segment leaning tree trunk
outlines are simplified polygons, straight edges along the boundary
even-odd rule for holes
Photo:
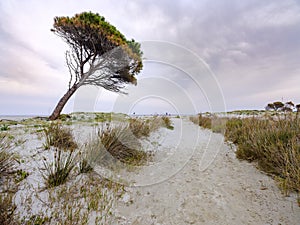
[[[74,84],[59,101],[57,105],[49,118],[51,120],[56,120],[59,116],[65,105],[68,101],[70,98],[75,92],[79,87],[77,84]]]

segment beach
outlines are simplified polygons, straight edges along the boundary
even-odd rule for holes
[[[34,215],[38,215],[42,218],[50,218],[53,210],[60,210],[61,198],[76,210],[76,207],[84,207],[85,203],[78,203],[82,201],[76,187],[85,187],[90,184],[97,186],[97,179],[105,178],[122,186],[124,190],[118,197],[106,204],[111,204],[110,214],[102,224],[192,224],[280,224],[297,225],[300,220],[300,208],[297,203],[297,196],[292,193],[287,198],[282,194],[275,180],[271,177],[256,169],[255,164],[238,160],[235,155],[235,146],[224,142],[224,136],[197,126],[186,118],[171,118],[173,129],[160,128],[141,140],[144,151],[151,151],[154,157],[146,164],[129,170],[124,167],[106,174],[98,166],[93,173],[93,182],[88,181],[92,175],[74,173],[68,180],[66,184],[47,189],[42,174],[45,158],[53,159],[53,149],[47,150],[43,149],[44,138],[40,131],[43,127],[39,125],[11,125],[7,132],[11,135],[16,146],[12,149],[13,153],[18,155],[19,162],[15,165],[16,169],[24,171],[29,174],[25,178],[18,182],[17,189],[13,199],[16,209],[15,213],[21,218],[32,219]],[[80,122],[68,124],[76,141],[81,145],[89,141],[102,124],[94,122]],[[92,210],[88,217],[87,224],[94,224],[96,220],[96,215]],[[106,190],[107,196],[115,196],[107,187],[100,190]],[[57,192],[62,196],[57,198]]]

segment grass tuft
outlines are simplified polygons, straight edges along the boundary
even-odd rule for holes
[[[172,122],[170,118],[166,116],[163,116],[162,119],[164,124],[163,125],[168,129],[173,130],[174,129],[174,125],[173,127]]]
[[[99,131],[98,136],[101,141],[101,143],[106,151],[110,153],[114,158],[124,163],[135,165],[140,165],[147,161],[148,154],[142,150],[142,146],[136,137],[132,133],[132,131],[129,126],[125,124],[120,125],[112,126],[105,127],[107,128]]]
[[[50,146],[54,146],[54,147],[66,150],[73,150],[77,148],[78,146],[76,142],[75,143],[74,138],[70,129],[62,126],[60,123],[53,122],[46,126],[43,130],[46,140],[44,146],[45,150],[50,148]]]
[[[58,148],[55,150],[53,162],[47,162],[47,159],[44,159],[43,163],[45,172],[41,173],[45,181],[46,185],[46,187],[50,188],[53,187],[58,186],[66,182],[71,172],[76,165],[76,158],[77,160],[76,153],[73,151],[64,151]]]
[[[3,225],[11,225],[16,224],[16,221],[14,219],[13,215],[16,208],[15,203],[14,205],[12,199],[12,195],[11,193],[9,194],[1,194],[0,197],[0,224]]]
[[[12,170],[15,158],[13,154],[10,151],[12,147],[11,141],[6,133],[0,133],[0,171],[1,177],[5,175],[7,175],[12,172]]]
[[[134,134],[131,132],[130,125],[121,123],[113,125],[109,124],[105,127],[99,130],[97,136],[90,141],[86,144],[81,152],[80,167],[80,172],[83,173],[93,170],[95,165],[108,166],[114,165],[115,160],[124,163],[134,166],[142,165],[150,158],[150,154],[142,150],[141,144]]]
[[[151,132],[150,121],[146,121],[138,118],[130,118],[129,121],[129,127],[132,133],[136,138],[140,138],[144,136],[149,136]]]

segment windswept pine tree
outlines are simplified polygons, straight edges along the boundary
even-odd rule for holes
[[[78,88],[84,85],[93,85],[102,87],[109,91],[125,93],[122,90],[126,84],[136,84],[136,75],[143,69],[142,58],[142,52],[140,48],[140,44],[136,42],[132,39],[128,41],[115,27],[105,20],[105,18],[96,13],[88,12],[84,12],[71,17],[55,17],[52,32],[63,39],[68,44],[69,48],[65,55],[66,61],[70,74],[70,78],[67,91],[59,101],[49,119],[54,120],[58,118],[65,105]]]

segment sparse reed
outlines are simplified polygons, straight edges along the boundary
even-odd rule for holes
[[[45,158],[43,162],[44,166],[44,171],[46,172],[42,172],[42,175],[48,188],[54,187],[62,184],[66,182],[71,172],[76,165],[76,153],[73,151],[64,151],[58,148],[56,148],[54,154],[54,156],[53,161],[49,162]]]

